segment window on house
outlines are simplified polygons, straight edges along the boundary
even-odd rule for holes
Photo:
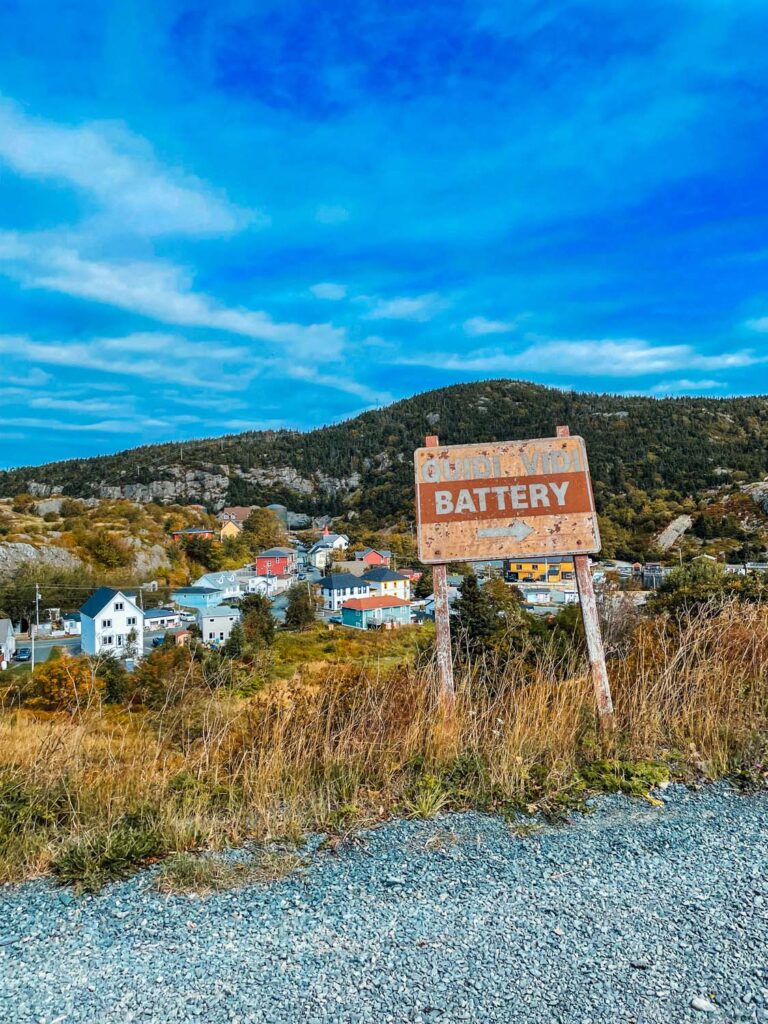
[[[124,636],[122,635],[117,635],[116,639],[116,643],[118,647],[122,647],[124,643]]]
[[[215,637],[215,633],[213,632],[209,632],[208,634],[208,638],[209,640],[213,640]]]
[[[136,625],[136,617],[127,617],[127,624],[130,626]]]
[[[114,606],[115,611],[120,611],[124,610],[124,603],[122,602],[116,602]]]
[[[102,629],[106,629],[111,628],[112,623],[112,619],[103,619],[101,622],[101,627]]]
[[[102,643],[105,645],[111,646],[113,643],[113,638],[111,635],[107,636],[102,637]]]

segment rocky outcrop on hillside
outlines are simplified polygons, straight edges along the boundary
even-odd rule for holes
[[[741,488],[745,493],[749,494],[752,499],[764,512],[768,513],[768,478],[764,480],[745,485]]]
[[[677,517],[659,534],[656,543],[660,550],[666,552],[675,544],[692,525],[693,519],[691,515],[684,514]]]
[[[90,485],[96,498],[114,500],[125,499],[140,503],[177,504],[201,504],[215,512],[227,505],[229,489],[233,479],[257,487],[286,489],[302,496],[353,490],[360,484],[360,474],[352,473],[347,478],[336,478],[318,473],[311,478],[303,476],[290,466],[246,469],[222,464],[187,470],[183,465],[157,466],[158,478],[144,482],[127,482],[117,485],[101,480]],[[61,493],[61,486],[31,480],[28,486],[29,493],[47,499],[53,510],[62,499],[54,497]]]
[[[76,568],[82,564],[78,558],[66,549],[54,546],[43,546],[39,548],[27,543],[14,542],[12,543],[0,543],[0,576],[10,576],[24,565],[33,563],[59,568]]]

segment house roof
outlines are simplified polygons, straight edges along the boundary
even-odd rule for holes
[[[321,589],[330,591],[352,587],[360,587],[365,585],[361,578],[350,573],[332,573],[319,580],[319,584]]]
[[[194,535],[211,533],[213,532],[212,528],[206,527],[191,527],[171,531],[172,535]]]
[[[194,594],[210,594],[221,593],[218,589],[210,587],[193,585],[194,586],[187,586],[175,588],[173,593]]]
[[[211,609],[200,610],[201,617],[208,618],[228,618],[233,616],[239,618],[241,615],[241,610],[235,607],[222,605]]]
[[[81,616],[80,612],[66,612],[62,613],[61,617],[62,621],[80,621]]]
[[[407,581],[407,577],[385,566],[381,566],[372,568],[364,573],[362,579],[374,582],[391,581]]]
[[[223,508],[218,514],[219,520],[235,520],[242,524],[250,515],[253,510],[252,507],[244,506],[232,506]]]
[[[2,618],[0,621],[0,643],[4,643],[9,639],[14,637],[14,632],[13,625],[10,619],[6,618]]]
[[[377,554],[384,558],[391,558],[391,551],[386,549],[378,549],[366,548],[356,553],[356,559],[364,559],[366,555],[373,554]]]
[[[169,608],[153,608],[145,611],[145,618],[157,618],[162,617],[175,616],[179,614],[177,611]]]
[[[80,614],[92,618],[99,614],[106,605],[115,597],[119,595],[134,603],[129,596],[125,592],[108,587],[100,587],[92,594],[80,608]]]
[[[330,533],[322,536],[313,546],[312,550],[320,549],[334,546],[337,541],[342,540],[348,543],[348,536],[334,533]]]
[[[283,547],[274,547],[261,552],[257,556],[257,558],[270,557],[282,557],[293,556],[295,553],[293,548]]]
[[[342,609],[348,608],[362,611],[398,607],[410,607],[410,602],[400,598],[379,596],[373,596],[371,597],[351,599],[343,604]]]

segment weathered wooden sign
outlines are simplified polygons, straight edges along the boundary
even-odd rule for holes
[[[415,464],[419,559],[427,564],[536,555],[587,554],[600,551],[599,533],[584,441],[578,435],[513,442],[419,448],[415,453]]]

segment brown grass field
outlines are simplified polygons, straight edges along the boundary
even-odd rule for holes
[[[537,810],[559,816],[581,806],[588,793],[609,789],[650,797],[649,788],[671,776],[690,781],[730,776],[745,786],[765,784],[768,729],[768,608],[729,602],[673,627],[661,618],[641,622],[623,657],[611,660],[610,673],[616,710],[614,730],[600,734],[590,679],[576,653],[557,657],[553,651],[489,657],[457,670],[457,703],[452,717],[441,713],[432,665],[417,669],[410,665],[328,666],[325,671],[273,681],[250,698],[225,689],[193,690],[159,710],[127,710],[90,700],[72,714],[8,708],[0,713],[0,880],[19,880],[47,872],[87,888],[129,872],[136,864],[171,855],[245,842],[298,842],[311,829],[338,835],[396,814],[430,816],[443,809],[478,808],[514,817]]]

